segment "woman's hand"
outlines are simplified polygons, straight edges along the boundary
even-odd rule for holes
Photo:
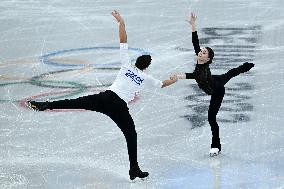
[[[192,32],[195,32],[196,30],[196,23],[197,15],[196,17],[195,13],[191,12],[191,16],[189,17],[187,21],[191,24],[192,28]]]
[[[188,22],[192,25],[195,25],[195,20],[196,22],[197,16],[196,17],[195,13],[191,12],[191,15],[189,19],[188,18]]]
[[[175,83],[178,79],[177,75],[175,74],[171,76],[170,79],[171,80],[175,81]]]

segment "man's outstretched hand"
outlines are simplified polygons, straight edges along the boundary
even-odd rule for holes
[[[111,14],[113,15],[113,17],[118,21],[116,22],[120,22],[119,23],[124,21],[122,17],[118,11],[114,10],[113,10]]]

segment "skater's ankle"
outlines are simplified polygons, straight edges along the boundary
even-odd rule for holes
[[[220,143],[218,144],[211,144],[211,149],[214,148],[220,149],[218,150],[221,151],[221,144]]]
[[[145,178],[150,174],[147,172],[142,172],[139,167],[138,165],[136,166],[134,166],[130,168],[129,172],[130,180],[134,180],[136,177],[141,178]]]

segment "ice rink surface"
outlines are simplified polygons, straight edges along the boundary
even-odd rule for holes
[[[2,0],[0,4],[0,95],[0,189],[32,189],[43,188],[52,189],[127,188],[188,189],[236,189],[284,189],[284,118],[283,114],[284,70],[284,2],[280,0],[257,0],[253,1],[241,0],[182,0],[178,1],[162,0],[114,0],[110,1],[96,0],[67,1],[19,0]],[[27,100],[55,100],[78,97],[103,91],[112,83],[120,66],[119,59],[118,26],[110,13],[114,9],[119,10],[125,19],[128,36],[129,52],[133,60],[140,54],[151,53],[153,60],[149,73],[162,81],[175,73],[192,72],[196,61],[191,44],[191,26],[185,21],[190,11],[195,11],[198,17],[197,25],[201,46],[211,46],[215,51],[215,60],[211,67],[212,74],[220,74],[247,61],[255,63],[255,67],[249,72],[231,80],[226,86],[226,94],[218,118],[222,147],[222,155],[211,159],[208,154],[211,140],[211,132],[207,119],[207,113],[210,97],[199,90],[194,80],[182,80],[167,88],[142,92],[129,106],[138,134],[138,160],[142,170],[149,171],[150,177],[144,181],[130,182],[128,174],[128,158],[125,140],[122,133],[108,117],[99,113],[87,111],[56,111],[34,112],[26,107]]]

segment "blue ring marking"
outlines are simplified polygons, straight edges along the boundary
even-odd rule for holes
[[[47,64],[56,66],[75,67],[84,67],[84,64],[65,64],[49,60],[49,56],[50,57],[54,56],[71,52],[81,51],[85,51],[101,49],[112,49],[110,50],[117,49],[121,49],[118,47],[103,46],[99,46],[97,47],[93,47],[77,48],[62,50],[54,52],[49,53],[41,56],[39,60],[45,64]],[[120,63],[120,61],[116,61],[114,62],[105,63],[98,65],[91,65],[92,67],[101,68],[113,68],[114,65],[119,65]],[[139,55],[141,55],[145,54],[150,55],[150,53],[140,48],[135,48],[129,47],[128,49],[139,53]],[[136,59],[131,59],[131,61],[134,61]],[[108,66],[110,67],[105,67]]]

